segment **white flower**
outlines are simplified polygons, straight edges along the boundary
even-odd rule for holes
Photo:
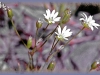
[[[79,18],[81,19],[79,20],[83,22],[85,26],[90,27],[93,32],[94,28],[93,27],[97,28],[98,29],[97,25],[98,26],[100,26],[99,24],[95,23],[95,20],[93,20],[93,16],[90,15],[88,18],[87,16],[84,12],[82,15],[83,18]]]
[[[68,36],[69,38],[72,34],[72,32],[70,32],[70,29],[67,29],[67,26],[64,27],[62,31],[61,32],[61,27],[60,26],[56,29],[59,31],[54,33],[57,34],[57,38],[60,40],[64,40],[62,39],[68,40]]]
[[[54,9],[51,13],[49,9],[47,9],[46,12],[46,14],[43,14],[45,18],[46,21],[50,24],[60,21],[60,18],[62,17],[56,17],[58,16],[58,12],[54,12],[56,11]]]

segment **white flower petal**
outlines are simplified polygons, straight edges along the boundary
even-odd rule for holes
[[[96,23],[92,23],[93,26],[100,26],[100,25]]]
[[[62,31],[62,34],[64,34],[66,30],[67,26],[65,26]]]
[[[54,20],[58,15],[58,12],[56,12],[53,17]]]
[[[55,34],[59,35],[59,33],[55,32]]]
[[[97,25],[98,26],[100,26],[99,24],[95,23],[91,24],[96,28],[98,29]]]
[[[83,20],[84,22],[84,18],[80,18],[79,20],[82,21]]]
[[[95,23],[95,20],[93,20],[89,22],[92,24]]]
[[[89,26],[93,32],[94,29],[93,26]]]
[[[91,22],[93,17],[93,16],[90,15],[87,20],[87,22]]]
[[[68,37],[72,35],[72,32],[66,32],[68,33],[63,35],[66,37]]]
[[[46,19],[49,19],[49,17],[45,14],[43,14]]]
[[[48,17],[50,17],[50,10],[48,9],[46,10],[47,16]]]
[[[53,20],[55,21],[57,22],[58,20],[59,22],[61,17],[58,17]]]
[[[50,16],[51,17],[53,17],[55,13],[55,10],[53,10]]]
[[[59,25],[58,29],[58,33],[61,34],[61,27]]]
[[[70,32],[70,29],[68,29],[64,32],[66,33]]]
[[[66,40],[68,40],[68,38],[63,38]]]
[[[87,20],[87,15],[84,13],[82,14],[83,18]]]

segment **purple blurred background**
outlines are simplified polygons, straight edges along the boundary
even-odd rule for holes
[[[77,71],[88,72],[91,66],[91,63],[96,60],[99,60],[100,58],[100,26],[99,29],[94,29],[96,30],[92,31],[88,29],[83,30],[80,34],[65,47],[65,49],[58,53],[58,54],[52,59],[56,61],[56,66],[54,71],[64,71],[68,72]],[[21,68],[21,70],[25,71],[25,68],[29,60],[28,59],[28,51],[24,46],[21,41],[17,36],[14,30],[10,21],[7,16],[6,12],[2,11],[2,9],[0,9],[0,70],[3,71],[17,71],[18,69],[18,64],[20,64]],[[61,4],[62,3],[24,3],[16,2],[12,3],[8,2],[10,3],[4,3],[8,6],[13,9],[14,15],[13,19],[18,31],[26,44],[27,40],[30,35],[34,38],[36,30],[35,25],[36,21],[40,18],[44,18],[43,14],[44,14],[46,9],[48,8],[52,10],[52,9],[56,9],[58,11]],[[100,24],[100,4],[89,4],[69,3],[64,3],[64,7],[70,9],[72,13],[72,16],[70,20],[66,25],[72,30],[73,34],[73,35],[77,33],[82,27],[82,26],[79,20],[80,16],[81,13],[84,12],[88,15],[92,15],[95,17],[93,17],[96,21],[96,22]],[[50,50],[51,43],[53,42],[54,34],[50,39],[39,52],[36,53],[33,57],[33,63],[39,67],[44,64],[45,59],[46,59]],[[55,26],[56,25],[51,25],[46,32],[42,37],[43,39]],[[43,31],[44,26],[45,28],[46,23],[44,23],[42,28],[38,31],[40,35]],[[62,44],[64,43],[62,42],[57,45],[57,48]],[[34,44],[33,42],[33,46],[34,46]],[[34,43],[34,40],[33,38],[33,40]],[[2,0],[4,1],[6,0]]]

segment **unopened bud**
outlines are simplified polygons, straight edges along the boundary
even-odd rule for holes
[[[59,11],[59,16],[62,16],[63,11],[64,13],[65,8],[65,4],[61,3],[63,4],[60,4]]]
[[[67,8],[64,12],[64,15],[62,19],[62,24],[63,24],[67,23],[70,19],[71,15],[71,11],[68,9]]]
[[[55,67],[55,62],[53,61],[51,61],[47,68],[48,70],[53,71]]]
[[[32,37],[30,36],[27,42],[27,48],[30,48],[32,45]]]
[[[91,70],[94,69],[96,69],[98,64],[100,64],[100,62],[98,61],[94,61],[96,62],[93,62],[91,66]]]
[[[10,8],[7,9],[7,14],[10,19],[12,19],[13,15],[12,9]]]
[[[42,22],[40,18],[36,23],[36,27],[39,28],[41,28],[43,22]]]

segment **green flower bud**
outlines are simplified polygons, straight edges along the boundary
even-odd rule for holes
[[[63,11],[64,13],[65,8],[65,4],[61,3],[63,4],[60,4],[59,11],[59,15],[57,16],[62,16]]]
[[[91,68],[92,69],[96,69],[98,64],[100,63],[97,61],[96,61],[92,63]]]
[[[30,36],[27,42],[27,46],[29,49],[32,45],[32,37]]]
[[[36,23],[36,27],[39,28],[41,28],[43,22],[39,19]]]
[[[12,19],[13,15],[12,9],[8,8],[7,10],[7,14],[10,19]]]
[[[70,19],[71,15],[71,11],[68,9],[64,11],[64,15],[61,22],[63,23],[61,24],[63,24],[67,23]]]
[[[51,61],[47,68],[48,70],[53,71],[55,67],[55,62],[53,61]]]

